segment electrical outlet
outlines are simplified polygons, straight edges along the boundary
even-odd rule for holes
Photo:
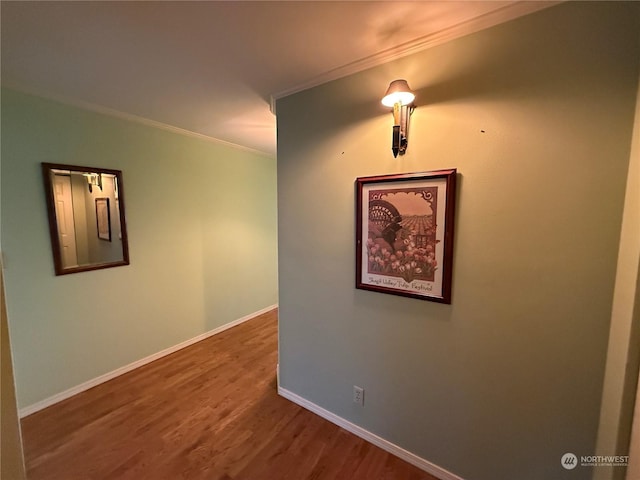
[[[354,385],[353,390],[353,402],[361,406],[364,406],[364,389],[358,386]]]

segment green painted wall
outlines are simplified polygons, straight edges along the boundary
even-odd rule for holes
[[[273,158],[75,108],[9,90],[2,89],[2,189],[2,247],[4,252],[8,313],[19,406],[23,408],[106,373],[266,307],[277,303],[276,189],[276,166]],[[40,162],[62,163],[120,169],[123,173],[131,265],[58,277],[54,275]]]
[[[639,70],[640,48],[640,4],[632,2],[569,2],[277,101],[280,316],[280,386],[468,480],[591,479],[592,468],[562,469],[559,458],[568,451],[580,455],[621,453],[595,452]],[[354,289],[355,250],[354,179],[363,176],[453,168],[459,169],[452,306]],[[404,77],[417,92],[417,110],[413,113],[408,154],[395,160],[390,151],[392,116],[378,103],[389,82]],[[353,384],[365,388],[365,408],[352,403]]]

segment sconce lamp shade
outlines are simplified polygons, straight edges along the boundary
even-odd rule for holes
[[[102,174],[98,173],[93,173],[89,172],[87,173],[83,173],[82,175],[86,178],[88,185],[89,192],[93,192],[93,186],[95,186],[99,187],[102,192]]]
[[[394,121],[392,139],[392,152],[395,158],[399,155],[404,155],[408,145],[408,134],[410,117],[415,107],[414,102],[415,96],[405,79],[398,79],[391,82],[382,100],[382,104],[387,107],[393,108],[393,115]]]
[[[411,90],[406,80],[402,79],[398,79],[391,82],[385,95],[382,100],[382,104],[388,107],[392,107],[397,103],[403,106],[410,105],[414,101],[415,97],[414,93]]]

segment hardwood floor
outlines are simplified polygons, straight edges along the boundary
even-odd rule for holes
[[[275,373],[277,358],[277,315],[273,311],[149,364],[23,419],[22,424],[28,479],[165,480],[269,480],[292,479],[326,480],[343,479],[436,480],[435,478],[285,399],[277,395]]]

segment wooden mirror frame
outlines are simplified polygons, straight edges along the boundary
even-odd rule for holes
[[[51,244],[54,262],[55,275],[62,275],[128,265],[130,264],[126,223],[123,180],[122,172],[119,170],[63,164],[41,163],[44,182]],[[65,267],[62,258],[55,204],[52,176],[53,170],[67,170],[72,172],[106,174],[113,175],[116,179],[117,185],[120,227],[120,233],[122,245],[122,260],[91,263],[70,267]]]

